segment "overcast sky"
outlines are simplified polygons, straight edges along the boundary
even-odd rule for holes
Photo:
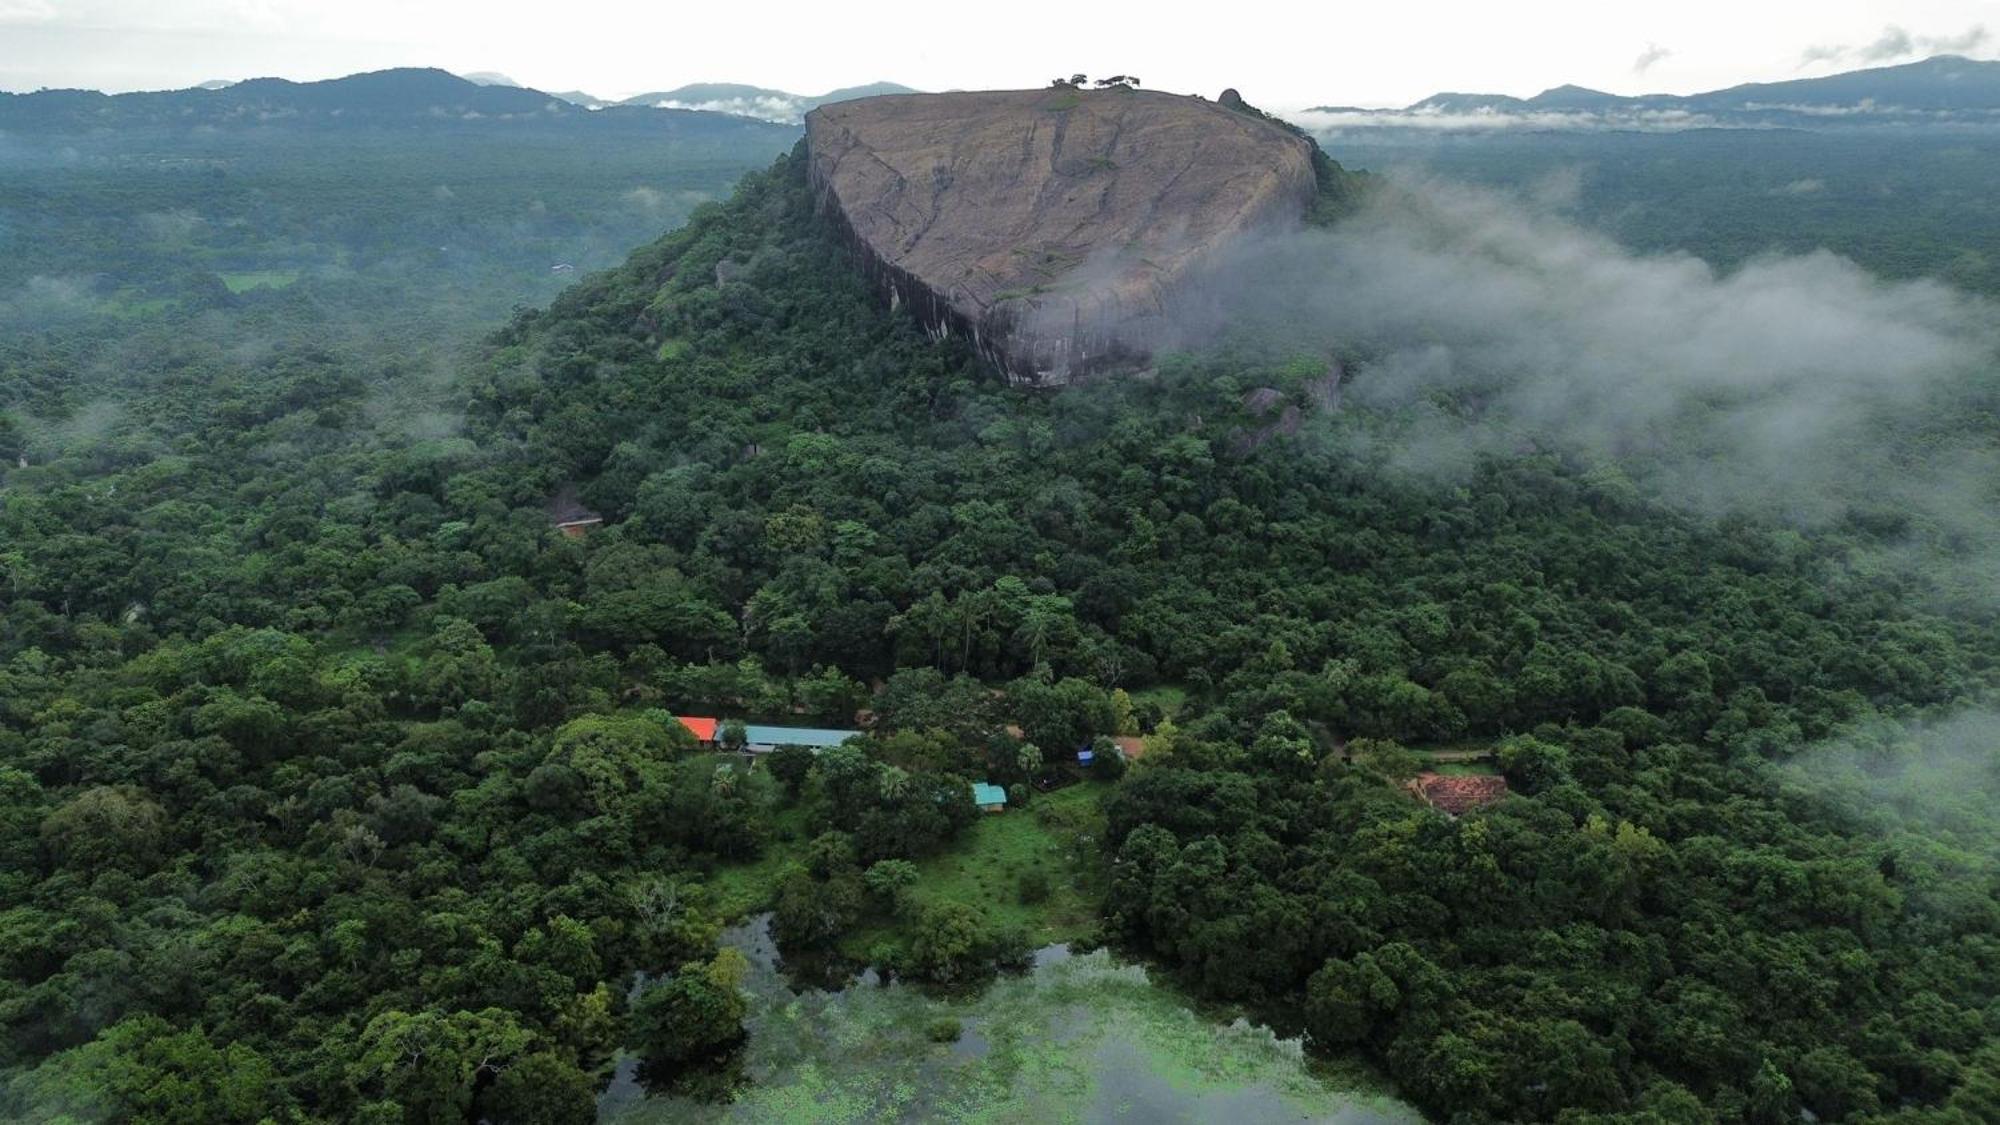
[[[1673,5],[1625,5],[1596,0],[1348,5],[1272,0],[1092,4],[1078,0],[1008,0],[986,4],[696,3],[647,0],[0,0],[0,90],[77,86],[119,91],[271,75],[306,80],[399,65],[502,72],[526,85],[618,97],[700,81],[738,81],[808,93],[888,79],[925,89],[1039,86],[1056,74],[1132,72],[1151,87],[1212,94],[1228,84],[1273,109],[1322,104],[1401,105],[1440,90],[1530,94],[1567,81],[1622,93],[1689,92],[1749,81],[1813,75],[1952,52],[1992,59],[2000,51],[2000,7],[1991,0],[1687,0]]]

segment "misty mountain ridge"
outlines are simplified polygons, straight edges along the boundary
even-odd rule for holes
[[[1397,111],[1326,105],[1304,110],[1303,120],[1322,127],[1499,128],[1608,128],[1631,129],[1750,128],[1933,124],[2000,125],[2000,62],[1944,55],[1912,63],[1854,71],[1823,77],[1741,85],[1692,95],[1618,95],[1574,85],[1560,85],[1528,98],[1493,94],[1440,92]]]
[[[297,126],[319,128],[435,125],[448,122],[551,123],[590,119],[597,127],[657,129],[706,134],[777,129],[770,123],[734,115],[683,109],[650,109],[582,104],[570,97],[454,75],[436,68],[399,68],[310,82],[263,78],[177,90],[110,94],[86,90],[43,90],[25,94],[0,94],[0,127],[29,133],[143,127]]]
[[[890,82],[877,82],[859,86],[836,89],[816,96],[799,95],[776,89],[733,83],[696,83],[665,91],[637,95],[618,103],[622,105],[728,113],[788,124],[802,123],[806,113],[819,106],[880,95],[918,93],[913,88]]]

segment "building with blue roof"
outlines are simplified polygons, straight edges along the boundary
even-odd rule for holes
[[[1003,812],[1007,803],[1006,791],[1000,786],[982,782],[972,784],[973,803],[986,812]]]
[[[745,750],[756,753],[770,752],[785,746],[796,746],[818,751],[841,745],[849,739],[862,735],[860,731],[816,728],[802,728],[745,724]]]

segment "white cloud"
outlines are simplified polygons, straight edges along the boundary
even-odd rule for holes
[[[42,23],[55,20],[58,14],[51,0],[0,0],[0,24],[31,23]]]
[[[1616,460],[1668,501],[1711,511],[1752,511],[1812,525],[1832,521],[1854,504],[1904,513],[1928,535],[1953,537],[1981,561],[1957,572],[1984,597],[2000,599],[2000,469],[1987,438],[1938,428],[1940,418],[1977,414],[1980,391],[2000,368],[2000,307],[1934,282],[1886,282],[1832,253],[1763,258],[1725,274],[1687,255],[1640,255],[1570,222],[1498,196],[1444,184],[1401,185],[1340,227],[1242,245],[1216,264],[1214,275],[1182,296],[1176,318],[1190,344],[1243,331],[1312,351],[1356,348],[1371,357],[1350,384],[1349,396],[1414,420],[1393,445],[1395,462],[1413,470],[1451,472],[1476,450],[1510,451],[1527,442],[1589,460]],[[1440,394],[1478,405],[1478,424],[1432,406]]]
[[[1801,66],[1837,63],[1881,64],[1942,54],[1962,54],[1978,50],[1991,41],[1988,29],[1982,24],[1973,24],[1961,32],[1949,35],[1914,35],[1898,25],[1886,25],[1875,39],[1865,44],[1825,44],[1808,47],[1801,55]]]

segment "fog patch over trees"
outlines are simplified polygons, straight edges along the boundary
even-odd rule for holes
[[[2000,873],[2000,826],[1990,812],[2000,793],[2000,715],[1988,709],[1973,709],[1928,722],[1867,724],[1809,748],[1773,768],[1784,784],[1852,814],[1854,835],[1878,838],[1893,862],[1920,863],[1938,877],[1926,885],[1958,887],[1964,894],[1982,898]]]
[[[1205,283],[1181,296],[1175,318],[1184,347],[1248,336],[1351,360],[1346,399],[1394,419],[1381,454],[1389,463],[1417,473],[1456,475],[1478,454],[1538,448],[1616,468],[1657,498],[1713,514],[1775,515],[1798,526],[1824,527],[1861,514],[1889,521],[1900,536],[1988,556],[2000,533],[1989,513],[1995,457],[1988,435],[1968,422],[1991,409],[1992,392],[1980,383],[2000,354],[2000,317],[1993,303],[1933,281],[1885,281],[1833,253],[1760,257],[1726,273],[1686,254],[1647,255],[1513,198],[1444,182],[1400,182],[1339,227],[1242,243],[1212,266]]]

